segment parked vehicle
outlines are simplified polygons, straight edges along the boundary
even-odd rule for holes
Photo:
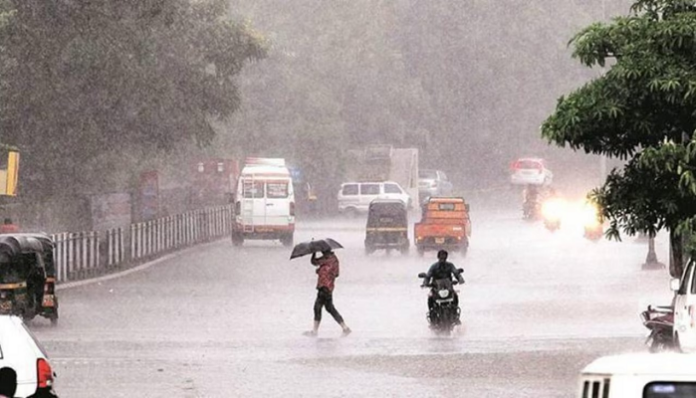
[[[428,287],[430,288],[429,295],[434,298],[432,309],[427,312],[427,319],[432,329],[439,333],[449,334],[458,323],[461,311],[459,306],[455,299],[456,292],[454,287],[459,281],[448,279],[435,279]],[[421,273],[417,276],[422,279],[427,277],[427,273]],[[457,272],[464,272],[460,267]]]
[[[419,180],[418,184],[419,192],[419,197],[421,201],[427,200],[427,198],[434,196],[451,196],[453,187],[452,184],[448,179],[445,173],[439,170],[429,169],[419,169]]]
[[[28,234],[0,234],[0,314],[18,315],[24,319],[30,320],[39,315],[50,319],[52,326],[58,323],[58,302],[55,292],[55,265],[53,259],[53,242],[48,236],[41,234]]]
[[[577,397],[582,398],[683,398],[696,396],[696,356],[690,354],[668,353],[636,353],[601,357],[590,363],[581,371]]]
[[[696,262],[692,258],[685,268],[680,279],[671,279],[670,288],[676,292],[674,300],[674,323],[673,330],[675,347],[684,352],[696,352]]]
[[[366,227],[365,247],[365,251],[368,255],[379,249],[384,249],[388,253],[393,249],[399,250],[403,254],[408,254],[410,242],[408,236],[408,218],[406,206],[402,201],[393,199],[377,199],[370,202]]]
[[[655,306],[649,305],[647,309],[641,313],[641,318],[645,327],[650,331],[645,343],[649,348],[651,352],[657,352],[667,350],[674,348],[673,328],[674,324],[674,312],[672,306]]]
[[[342,184],[337,196],[339,212],[343,214],[354,215],[367,212],[372,201],[376,199],[392,199],[402,201],[408,209],[413,205],[410,196],[406,192],[398,183],[391,181],[384,182],[350,182]]]
[[[546,162],[540,158],[521,158],[511,164],[511,171],[510,180],[513,185],[550,185],[553,180],[553,173],[546,166]]]
[[[15,396],[17,398],[58,398],[53,389],[55,376],[46,353],[38,341],[33,336],[19,317],[10,315],[0,315],[0,363],[0,367],[8,366],[16,371],[18,386]]]
[[[233,226],[232,239],[233,244],[240,246],[246,240],[254,239],[267,240],[280,240],[283,245],[289,247],[293,245],[295,225],[295,201],[293,185],[290,173],[283,159],[248,158],[239,178],[235,198],[235,222]]]
[[[470,208],[462,197],[431,197],[422,205],[422,220],[414,225],[414,239],[416,248],[421,256],[427,251],[444,249],[450,251],[459,251],[465,255],[468,250],[471,233],[471,223],[469,213]]]

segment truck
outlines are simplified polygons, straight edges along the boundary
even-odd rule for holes
[[[425,200],[422,205],[422,220],[414,224],[414,243],[420,256],[424,256],[425,251],[445,249],[452,251],[458,251],[465,255],[468,251],[472,228],[469,213],[470,207],[462,197],[432,197]]]
[[[232,241],[234,245],[241,246],[245,240],[278,240],[285,246],[292,246],[294,241],[295,219],[295,201],[293,184],[290,172],[283,158],[247,158],[238,179],[234,196],[235,208],[235,219],[233,224]]]

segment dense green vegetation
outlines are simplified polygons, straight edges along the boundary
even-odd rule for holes
[[[559,100],[555,113],[543,124],[542,134],[552,142],[587,152],[628,159],[627,165],[621,170],[614,170],[601,188],[594,191],[593,195],[611,225],[608,235],[617,239],[621,230],[631,235],[641,232],[651,235],[664,228],[670,232],[674,256],[671,271],[673,276],[681,276],[683,236],[692,236],[696,210],[696,181],[693,174],[696,169],[696,149],[692,138],[696,125],[696,6],[693,1],[675,0],[637,0],[632,8],[633,13],[606,24],[595,23],[581,31],[574,38],[575,57],[588,66],[603,66],[611,63],[610,69],[603,75]]]

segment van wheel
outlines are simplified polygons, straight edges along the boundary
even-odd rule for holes
[[[409,246],[407,245],[400,247],[400,251],[402,255],[408,255],[409,253]]]
[[[293,235],[289,235],[282,237],[280,240],[284,247],[289,247],[293,246],[294,240],[294,239]]]
[[[244,238],[240,234],[234,233],[232,235],[232,242],[234,246],[238,247],[242,246],[244,242]]]
[[[425,252],[424,248],[420,247],[418,247],[417,250],[419,256],[422,257],[424,256]]]
[[[376,249],[369,245],[366,245],[365,248],[365,253],[366,255],[370,255],[374,253]]]
[[[345,213],[348,218],[354,219],[358,217],[358,213],[357,209],[353,207],[350,207],[345,210]]]
[[[675,333],[674,336],[673,344],[673,348],[675,351],[683,353],[684,352],[681,347],[678,333]]]

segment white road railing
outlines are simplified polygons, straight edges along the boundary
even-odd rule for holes
[[[150,221],[133,224],[128,228],[117,228],[101,232],[60,233],[52,235],[55,244],[54,253],[57,281],[62,282],[89,278],[129,267],[164,255],[183,248],[221,238],[231,234],[233,214],[232,206],[216,206],[161,218]]]

